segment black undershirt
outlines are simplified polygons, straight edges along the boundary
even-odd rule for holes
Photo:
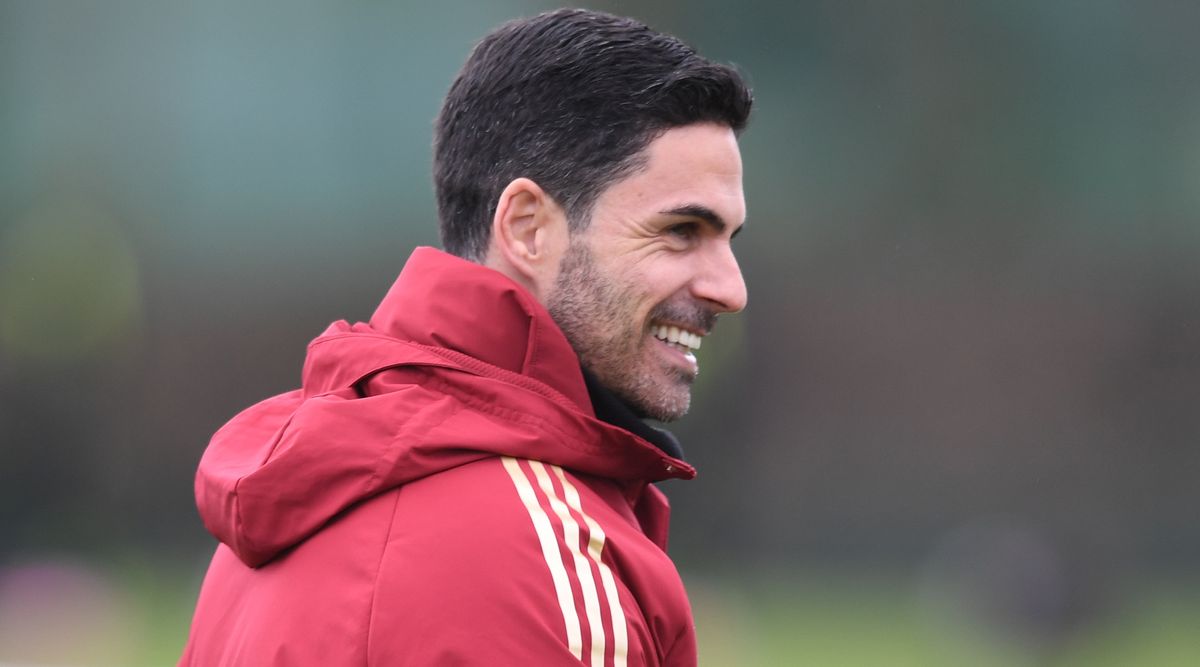
[[[601,384],[597,378],[586,368],[581,368],[596,417],[600,420],[633,433],[654,445],[671,457],[683,460],[683,450],[677,439],[668,431],[650,426],[641,419],[616,395]]]

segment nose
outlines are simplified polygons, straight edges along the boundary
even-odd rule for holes
[[[741,311],[747,304],[747,289],[736,258],[728,243],[714,245],[704,258],[693,283],[693,296],[715,304],[717,312],[730,313]]]

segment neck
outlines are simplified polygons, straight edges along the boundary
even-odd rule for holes
[[[623,401],[616,394],[600,383],[597,377],[587,369],[583,368],[583,375],[596,417],[602,421],[624,429],[651,443],[673,458],[683,459],[683,450],[677,439],[668,431],[648,425]]]

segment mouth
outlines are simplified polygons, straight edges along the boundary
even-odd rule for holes
[[[683,355],[693,363],[695,363],[694,351],[700,348],[704,334],[699,333],[668,324],[651,324],[650,331],[652,336]]]

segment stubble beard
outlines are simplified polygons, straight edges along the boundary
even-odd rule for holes
[[[695,375],[673,367],[646,368],[645,349],[649,337],[643,323],[636,322],[635,302],[619,284],[601,271],[588,247],[581,242],[572,241],[562,262],[553,293],[548,296],[547,309],[579,356],[582,365],[593,373],[603,385],[619,397],[640,417],[669,422],[685,415],[690,405],[690,387]]]

